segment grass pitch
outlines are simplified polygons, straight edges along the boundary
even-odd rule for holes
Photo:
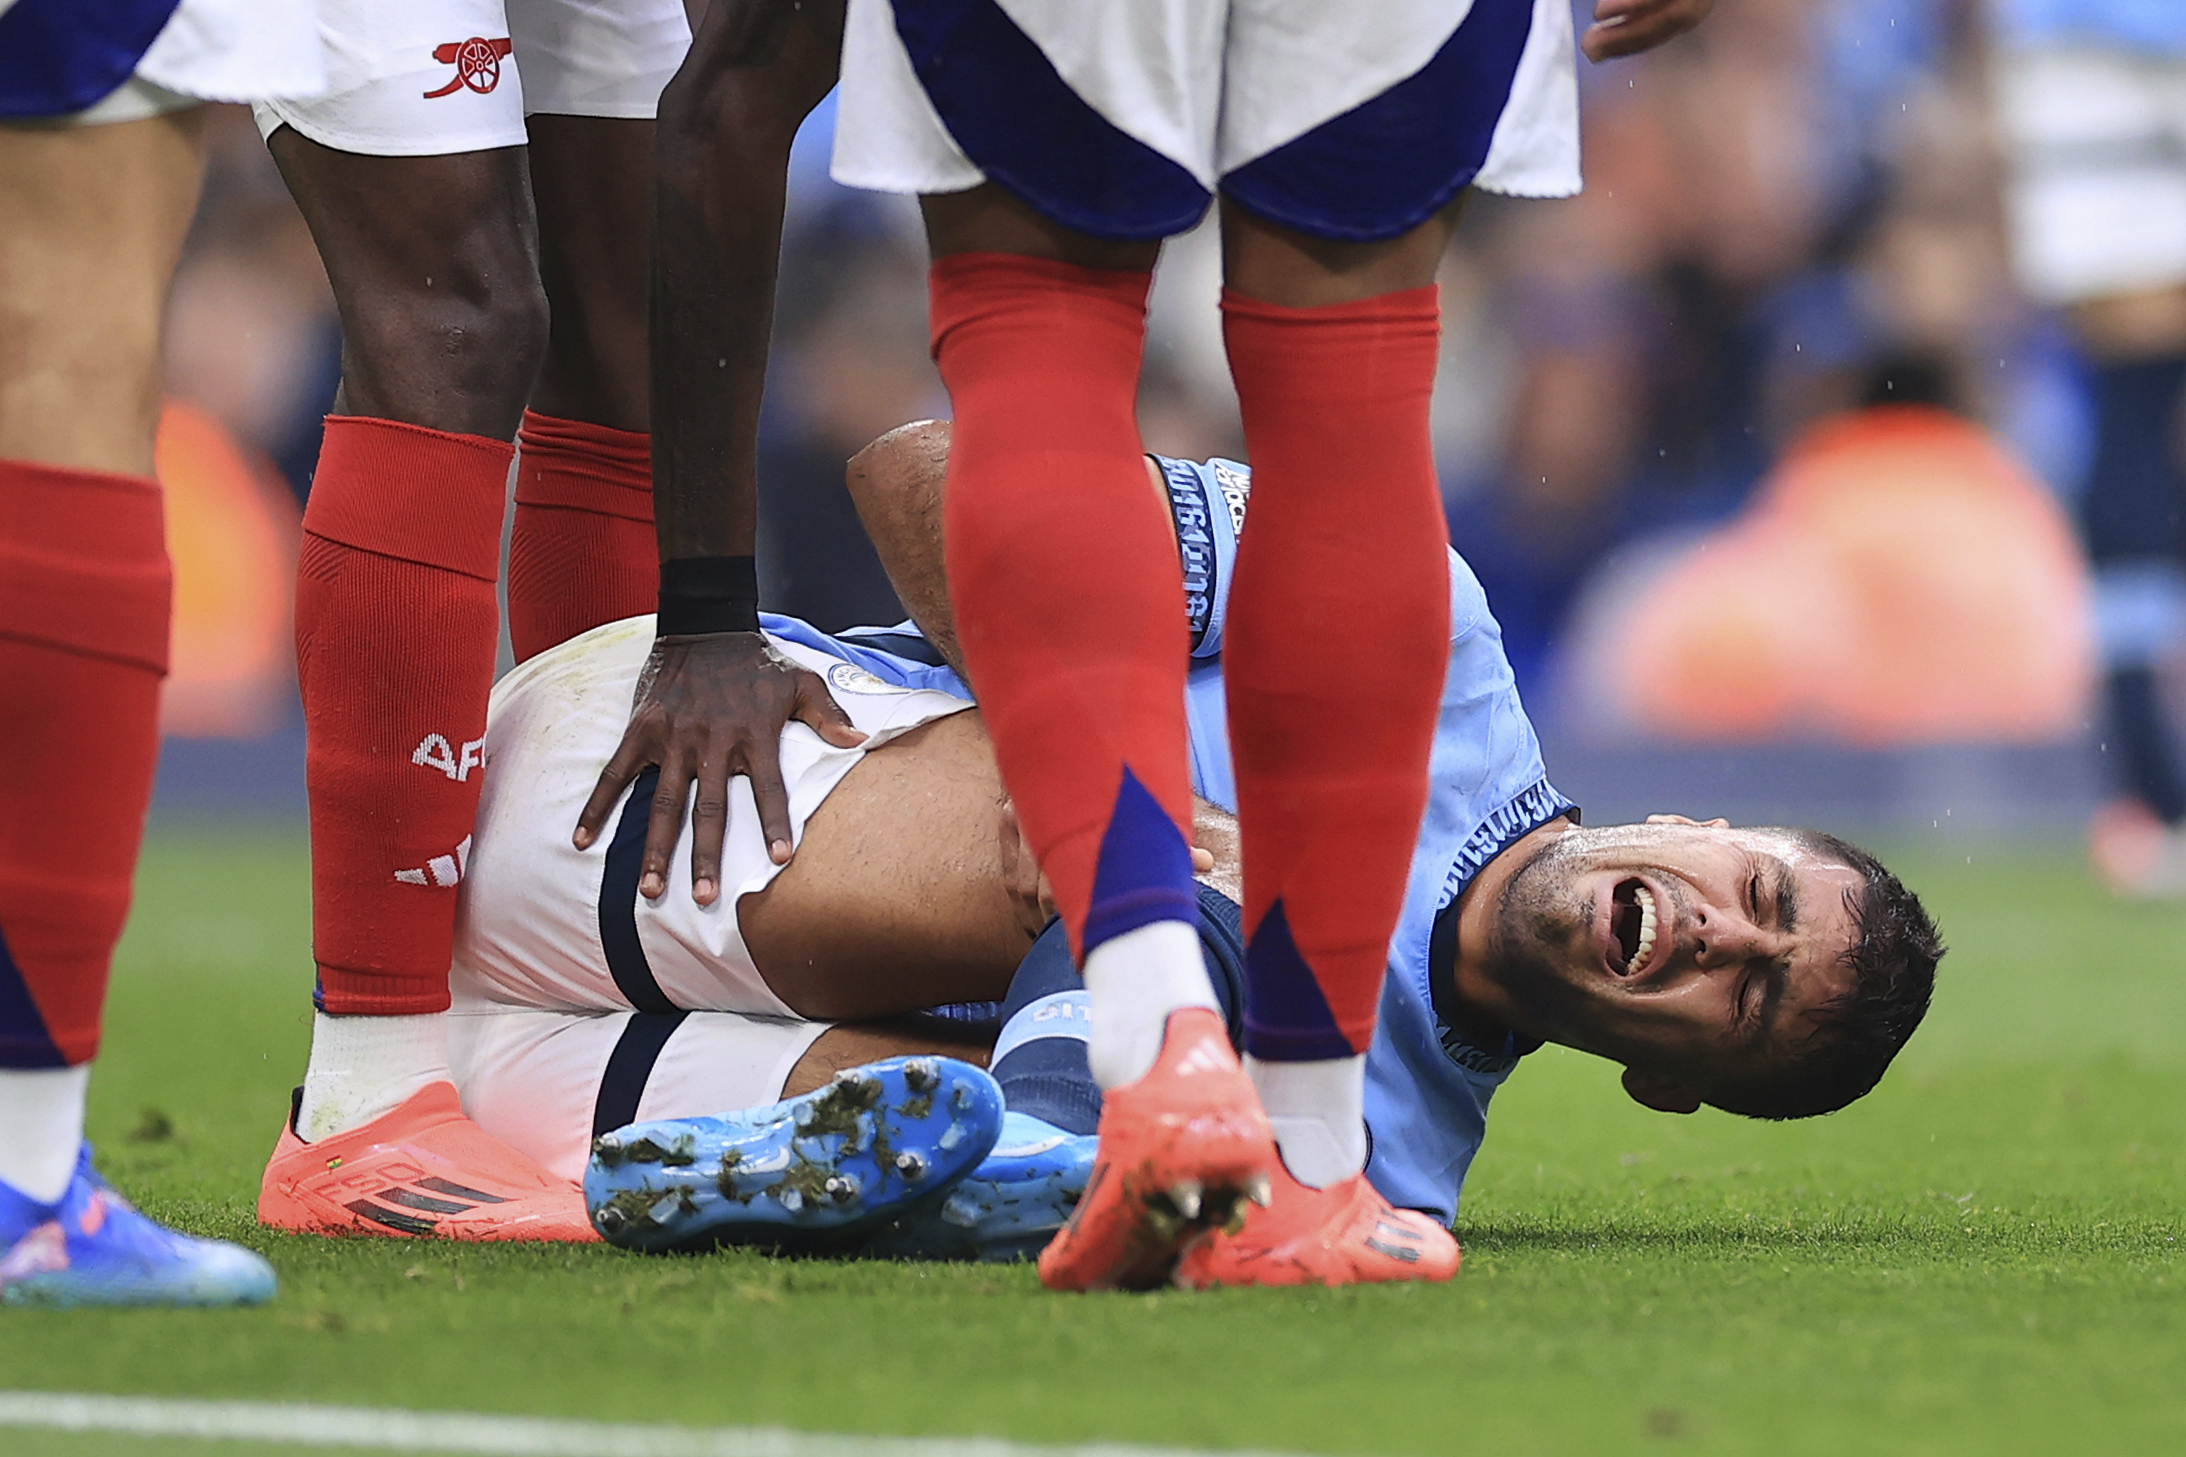
[[[152,842],[114,984],[108,1046],[93,1085],[92,1131],[108,1175],[159,1216],[266,1251],[285,1282],[277,1304],[251,1312],[0,1313],[0,1388],[246,1398],[835,1431],[1375,1453],[2186,1452],[2186,908],[2119,906],[2088,885],[2073,859],[1899,849],[1902,872],[1930,902],[1954,947],[1930,1022],[1878,1094],[1811,1125],[1757,1125],[1710,1112],[1679,1120],[1630,1105],[1606,1064],[1550,1049],[1528,1060],[1500,1097],[1460,1224],[1466,1266],[1449,1287],[1065,1298],[1042,1293],[1029,1269],[789,1262],[741,1254],[650,1261],[604,1249],[489,1248],[277,1237],[250,1222],[257,1175],[303,1060],[309,1023],[305,852],[301,837],[166,833]],[[9,1453],[144,1452],[152,1443],[10,1432]]]

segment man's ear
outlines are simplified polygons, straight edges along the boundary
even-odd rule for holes
[[[1633,1100],[1653,1110],[1667,1113],[1690,1114],[1698,1110],[1704,1099],[1686,1084],[1669,1077],[1627,1067],[1622,1074],[1622,1086]]]
[[[1729,821],[1721,817],[1702,822],[1680,814],[1662,813],[1648,815],[1645,822],[1649,824],[1677,824],[1715,829],[1729,829]]]

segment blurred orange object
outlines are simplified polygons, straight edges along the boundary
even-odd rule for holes
[[[1595,593],[1581,614],[1569,663],[1574,702],[1591,727],[1713,742],[1808,737],[1882,747],[1953,741],[2047,741],[2073,734],[2084,724],[2093,663],[2086,572],[2072,531],[2052,495],[1982,431],[1953,415],[1926,407],[1886,406],[1825,420],[1792,445],[1739,520]]]
[[[277,727],[293,671],[289,612],[301,522],[292,497],[263,459],[240,443],[214,417],[193,406],[170,398],[163,411],[156,449],[156,470],[165,494],[166,528],[175,586],[171,668],[162,693],[162,732],[185,737],[257,737]]]

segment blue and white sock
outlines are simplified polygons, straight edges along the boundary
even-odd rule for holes
[[[1097,1127],[1102,1101],[1101,1090],[1092,1077],[1089,1058],[1092,1011],[1090,994],[1081,988],[1047,994],[1018,1009],[1006,1022],[996,1042],[989,1069],[1002,1089],[1008,1111],[1032,1116],[1073,1134],[1091,1134]]]

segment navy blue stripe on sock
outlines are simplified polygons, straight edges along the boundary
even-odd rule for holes
[[[1188,843],[1177,825],[1126,764],[1098,854],[1090,903],[1082,933],[1082,943],[1087,953],[1109,940],[1161,920],[1194,921],[1195,893]]]
[[[593,1122],[594,1137],[635,1122],[639,1105],[652,1071],[667,1043],[689,1014],[678,1010],[667,1014],[639,1013],[631,1016],[611,1054],[597,1094]]]
[[[52,1039],[48,1027],[8,947],[4,929],[0,927],[0,1067],[12,1069],[56,1069],[69,1065]]]
[[[1352,1057],[1354,1050],[1337,1024],[1313,970],[1298,949],[1288,927],[1285,904],[1279,897],[1263,916],[1250,941],[1246,957],[1247,1009],[1244,1042],[1245,1050],[1262,1061],[1320,1061]]]
[[[660,988],[645,954],[636,925],[638,888],[651,803],[659,782],[658,768],[647,771],[635,781],[618,819],[606,854],[598,912],[599,931],[610,974],[633,1008],[642,1013],[669,1014],[679,1010]]]

